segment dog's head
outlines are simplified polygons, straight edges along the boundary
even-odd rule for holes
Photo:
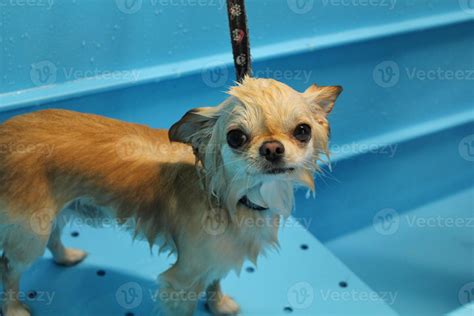
[[[323,86],[311,85],[303,94],[282,83],[271,79],[262,79],[246,78],[243,83],[231,88],[229,92],[230,97],[217,107],[201,108],[191,110],[169,130],[170,140],[189,144],[193,146],[197,159],[202,163],[209,192],[230,210],[235,210],[240,206],[256,210],[274,209],[285,214],[291,212],[293,201],[293,184],[302,184],[314,190],[313,174],[318,170],[317,162],[322,154],[328,152],[329,127],[327,117],[343,88],[336,86]]]

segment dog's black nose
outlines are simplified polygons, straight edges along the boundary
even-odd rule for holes
[[[263,143],[259,150],[261,156],[265,157],[267,161],[274,162],[272,163],[277,162],[283,158],[285,152],[285,148],[284,146],[281,142],[277,141],[268,141]]]

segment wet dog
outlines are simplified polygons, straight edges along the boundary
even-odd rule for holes
[[[237,314],[240,308],[232,299],[222,293],[219,282],[230,270],[240,270],[244,260],[256,260],[260,253],[278,244],[277,236],[280,218],[289,216],[293,208],[294,188],[303,185],[314,191],[314,173],[318,171],[317,161],[328,149],[329,127],[327,117],[342,89],[338,86],[310,86],[303,94],[276,80],[247,78],[242,83],[230,89],[228,98],[218,106],[193,109],[167,131],[92,115],[63,110],[45,110],[17,116],[0,125],[0,199],[0,244],[4,252],[1,263],[4,290],[10,293],[3,305],[4,316],[30,315],[29,309],[18,300],[20,275],[48,248],[58,264],[69,266],[77,264],[87,256],[84,251],[65,247],[61,241],[61,230],[71,215],[99,220],[112,218],[131,231],[134,236],[146,239],[150,244],[176,254],[177,260],[171,268],[160,275],[158,296],[160,308],[168,315],[192,315],[200,293],[207,293],[209,307],[215,315]],[[267,225],[246,225],[262,219]]]

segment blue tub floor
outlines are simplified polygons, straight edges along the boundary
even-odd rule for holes
[[[168,267],[173,260],[163,255],[151,255],[148,245],[144,242],[138,241],[132,242],[130,236],[126,233],[111,229],[96,229],[88,227],[66,226],[64,233],[64,241],[68,246],[82,248],[88,251],[89,257],[76,267],[66,268],[56,266],[47,252],[23,277],[21,287],[26,296],[25,301],[32,307],[33,315],[40,316],[77,316],[101,316],[150,315],[154,305],[152,301],[157,275]],[[348,311],[353,315],[397,315],[378,296],[297,222],[291,218],[281,232],[281,253],[272,252],[265,258],[261,258],[257,269],[253,270],[250,264],[245,265],[239,279],[233,272],[224,280],[223,289],[240,303],[243,315],[347,315]],[[202,302],[196,315],[207,315]],[[36,291],[36,297],[28,297],[31,291]],[[340,287],[340,281],[346,282],[347,287]],[[79,236],[72,237],[71,232],[79,232]],[[308,249],[302,249],[301,245],[306,245]]]
[[[374,225],[347,235],[327,243],[328,248],[342,260],[345,264],[378,293],[391,293],[397,297],[393,302],[389,302],[395,311],[402,315],[444,315],[460,307],[461,303],[468,303],[466,293],[470,292],[470,299],[474,300],[474,210],[474,190],[472,188],[398,215],[399,224],[393,222],[391,227],[388,222],[383,231],[378,223]]]

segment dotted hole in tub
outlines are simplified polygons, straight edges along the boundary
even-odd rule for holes
[[[128,312],[124,315],[127,316],[134,316],[134,313],[130,312]]]
[[[29,292],[28,293],[28,298],[33,299],[37,297],[37,292],[35,291],[31,291]]]
[[[106,271],[104,270],[99,270],[96,272],[98,276],[102,276],[101,277],[106,275]]]
[[[248,273],[252,273],[256,271],[255,270],[253,267],[247,267],[246,270]]]
[[[308,250],[309,248],[310,247],[306,244],[303,244],[299,247],[303,250]]]
[[[348,283],[344,281],[340,281],[342,282],[339,282],[339,286],[342,288],[346,288],[348,285]]]
[[[75,238],[79,236],[81,234],[77,231],[73,231],[72,233],[71,231],[71,236]]]
[[[292,313],[293,312],[293,308],[291,307],[287,306],[283,308],[284,312],[288,313]]]

